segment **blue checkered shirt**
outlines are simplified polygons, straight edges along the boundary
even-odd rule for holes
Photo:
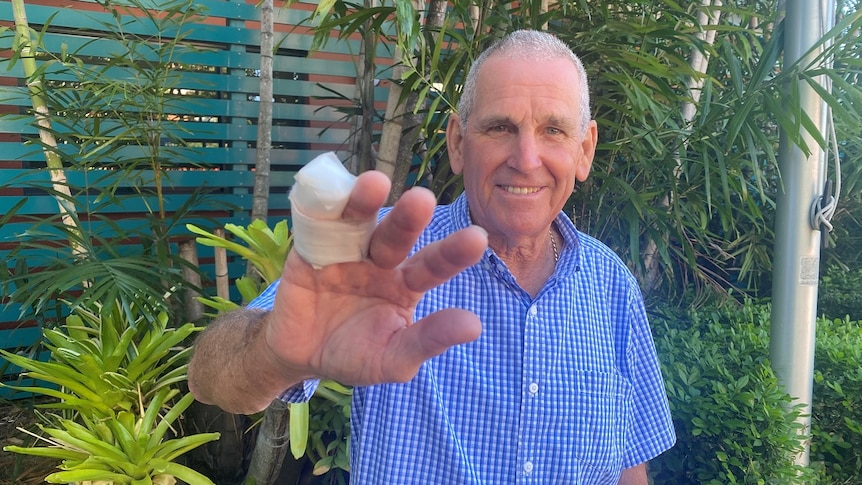
[[[372,485],[423,484],[579,484],[588,485],[617,484],[621,470],[649,460],[674,445],[675,437],[656,354],[637,282],[617,256],[602,243],[578,231],[563,213],[555,221],[566,242],[555,272],[535,298],[520,288],[502,260],[489,249],[479,263],[427,294],[416,309],[416,319],[442,308],[457,307],[474,311],[483,323],[483,334],[474,342],[458,346],[426,362],[412,381],[404,384],[385,384],[355,389],[352,408],[351,483]],[[433,220],[417,243],[419,248],[470,224],[466,199],[462,196],[449,206],[437,206]],[[292,401],[308,399],[317,385],[313,380],[287,391],[281,398]],[[275,288],[271,287],[249,306],[271,308]]]

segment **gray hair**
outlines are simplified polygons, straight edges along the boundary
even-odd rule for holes
[[[579,121],[581,132],[585,133],[591,118],[589,89],[586,72],[580,59],[568,46],[552,34],[533,30],[520,30],[511,33],[488,48],[474,61],[467,75],[457,107],[460,120],[460,126],[462,133],[466,130],[469,117],[475,104],[478,74],[485,61],[493,56],[501,56],[511,59],[532,59],[549,60],[563,58],[569,59],[575,67],[580,86],[580,105]]]

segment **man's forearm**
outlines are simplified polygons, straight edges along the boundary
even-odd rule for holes
[[[281,366],[275,364],[273,355],[267,346],[265,335],[265,320],[269,313],[261,310],[239,309],[226,314],[213,321],[197,339],[188,372],[190,390],[200,402],[214,404],[229,412],[248,414],[262,410],[285,389],[300,381],[301,377],[288,375]]]
[[[647,468],[646,463],[643,463],[630,468],[624,469],[618,483],[620,485],[648,485]]]

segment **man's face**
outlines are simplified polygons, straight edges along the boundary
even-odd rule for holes
[[[447,135],[451,166],[456,173],[462,173],[474,223],[487,229],[492,242],[502,240],[506,244],[515,244],[524,238],[543,237],[549,225],[562,208],[573,190],[576,181],[584,181],[589,174],[596,143],[596,125],[591,121],[585,135],[578,123],[581,111],[578,80],[575,68],[569,59],[539,60],[514,60],[503,57],[490,57],[479,72],[475,104],[462,137],[458,116],[450,117]]]

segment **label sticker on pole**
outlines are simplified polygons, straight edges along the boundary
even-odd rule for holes
[[[365,220],[343,221],[341,216],[357,178],[346,170],[333,151],[318,156],[303,167],[296,175],[294,185],[289,194],[293,226],[293,244],[299,255],[314,267],[318,269],[330,264],[361,261],[367,256],[371,235],[377,223],[375,216]]]

